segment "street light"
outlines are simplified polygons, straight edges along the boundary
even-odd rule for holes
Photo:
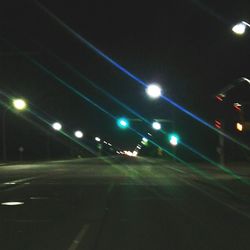
[[[98,137],[95,137],[95,141],[100,142],[102,140]]]
[[[146,91],[147,95],[153,99],[156,99],[160,97],[162,93],[162,90],[160,86],[156,84],[152,83],[154,84],[149,84],[146,89]]]
[[[250,24],[244,21],[242,21],[238,23],[232,27],[232,31],[236,34],[239,35],[243,35],[245,32],[247,27],[250,27]]]
[[[235,110],[240,111],[241,111],[242,107],[242,104],[238,103],[234,103],[233,106],[235,109]]]
[[[243,81],[248,82],[246,83],[250,84],[250,79],[249,79],[245,77],[242,77],[238,80],[242,82]]]
[[[227,97],[227,93],[236,87],[238,87],[240,85],[244,84],[248,84],[249,87],[250,85],[250,79],[249,79],[245,77],[240,77],[242,78],[237,79],[237,81],[228,85],[224,88],[215,96],[218,101],[222,101]]]
[[[237,122],[236,125],[236,129],[241,132],[243,131],[243,127],[242,123]]]
[[[52,124],[52,128],[57,131],[59,131],[63,128],[62,127],[61,123],[57,122],[56,122]]]
[[[160,130],[161,128],[161,124],[158,122],[156,121],[152,123],[152,128],[155,130]]]
[[[9,109],[10,108],[6,108],[3,112],[2,121],[2,147],[3,161],[6,161],[7,159],[6,139],[6,116]],[[27,103],[24,99],[18,98],[16,98],[12,100],[12,105],[15,110],[20,111],[24,111],[27,107]]]
[[[78,130],[74,132],[75,137],[80,139],[81,138],[83,137],[83,133],[79,130]]]
[[[21,111],[25,110],[27,108],[27,104],[25,100],[21,99],[13,99],[12,104],[13,106],[16,110]]]

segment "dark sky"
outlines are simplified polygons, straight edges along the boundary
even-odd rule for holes
[[[212,124],[216,115],[213,95],[219,90],[243,76],[250,77],[249,63],[250,49],[250,32],[241,38],[232,33],[231,28],[234,23],[241,20],[250,21],[250,1],[147,1],[80,1],[41,0],[40,2],[78,33],[131,72],[146,82],[158,82],[163,88],[165,94]],[[122,148],[133,148],[139,139],[131,132],[120,132],[116,127],[114,120],[54,80],[45,72],[34,65],[26,58],[20,55],[14,47],[40,63],[91,99],[114,116],[124,115],[134,119],[135,117],[103,95],[78,76],[61,64],[61,58],[101,87],[136,111],[150,120],[154,118],[175,119],[177,129],[186,143],[200,149],[207,154],[212,154],[204,142],[208,140],[212,143],[217,139],[213,133],[161,100],[153,101],[148,99],[142,86],[111,65],[76,39],[53,20],[32,1],[2,1],[0,19],[1,27],[1,37],[5,39],[1,44],[0,80],[1,90],[15,96],[24,96],[34,109],[47,114],[48,121],[60,120],[70,134],[76,128],[81,128],[89,139],[98,134]],[[24,121],[18,121],[23,126],[17,126],[14,116],[7,121],[14,131],[11,135],[16,143],[10,144],[12,148],[24,141],[23,136],[33,129]],[[35,129],[32,133],[32,138],[37,138],[38,143],[44,132],[39,132]],[[147,126],[132,122],[133,127],[145,131]],[[170,127],[164,126],[165,130],[169,131]],[[33,144],[28,141],[27,147]]]

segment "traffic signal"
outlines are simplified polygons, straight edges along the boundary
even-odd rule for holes
[[[243,124],[239,122],[237,122],[236,125],[236,129],[241,132],[243,131]]]
[[[242,111],[241,110],[242,105],[239,103],[235,103],[233,104],[234,108],[238,111]]]
[[[174,133],[170,134],[168,137],[169,143],[173,146],[177,146],[179,143],[179,135],[178,135]]]
[[[117,123],[118,127],[122,129],[126,129],[129,128],[129,120],[126,118],[122,117],[117,119]]]
[[[144,137],[143,136],[141,143],[142,144],[145,146],[148,146],[148,139]]]
[[[222,122],[219,120],[215,120],[214,126],[218,129],[221,129],[222,127]]]
[[[224,95],[226,94],[220,93],[222,94],[219,94],[216,96],[216,100],[222,102],[226,96]]]

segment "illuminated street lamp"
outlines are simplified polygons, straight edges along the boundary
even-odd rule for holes
[[[52,128],[57,131],[59,131],[63,128],[62,127],[61,123],[57,122],[56,122],[52,124]]]
[[[74,132],[75,137],[80,139],[81,138],[83,137],[83,133],[79,130],[78,130]]]
[[[98,137],[95,137],[95,141],[100,142],[102,140]]]
[[[158,122],[156,121],[152,123],[152,128],[155,130],[160,130],[161,128],[161,124]]]
[[[99,157],[102,153],[102,149],[103,147],[101,143],[101,138],[97,136],[96,135],[95,140],[97,142],[97,146]]]
[[[6,139],[6,115],[9,109],[10,108],[8,108],[3,111],[2,120],[2,148],[3,160],[4,162],[7,160],[7,156]],[[27,106],[27,102],[23,99],[19,98],[16,98],[12,100],[12,105],[14,109],[18,111],[22,111],[26,110]]]
[[[157,84],[152,83],[154,84],[149,84],[146,89],[146,92],[149,97],[153,99],[156,99],[160,97],[162,93],[162,91],[161,87]]]
[[[241,132],[243,131],[243,127],[242,123],[237,122],[236,125],[236,129]]]
[[[15,109],[19,111],[22,111],[26,109],[27,108],[27,104],[25,100],[23,99],[13,99],[12,104]]]
[[[245,32],[247,27],[250,27],[250,24],[244,21],[242,21],[238,23],[232,27],[232,31],[236,34],[239,35],[243,35]]]

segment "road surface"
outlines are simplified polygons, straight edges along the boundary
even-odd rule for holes
[[[246,166],[238,169],[236,164],[233,170],[243,173],[241,179],[209,165],[193,164],[186,166],[173,162],[149,158],[107,158],[98,158],[19,165],[0,165],[0,248],[4,250],[12,249],[29,250],[78,250],[82,249],[97,250],[180,250],[211,250],[250,249],[250,189],[249,180],[250,172]]]

